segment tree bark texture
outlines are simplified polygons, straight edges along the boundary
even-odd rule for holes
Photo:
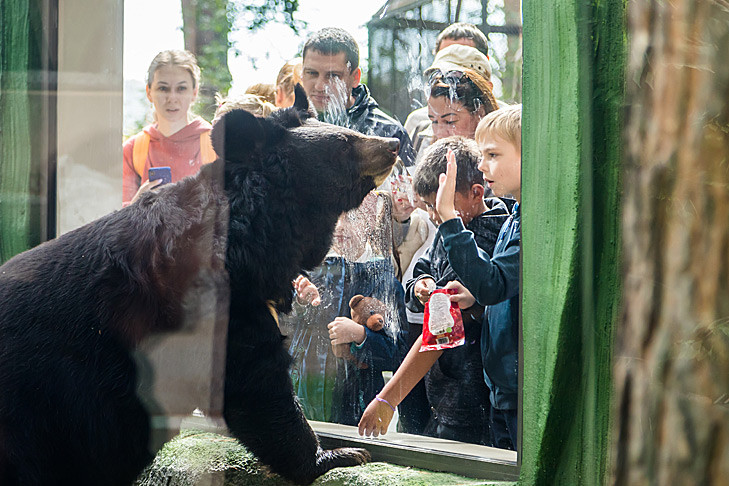
[[[623,307],[618,327],[614,371],[616,392],[611,482],[618,485],[729,484],[729,3],[725,0],[643,0],[628,3],[629,44],[624,140],[623,285]]]
[[[183,28],[185,49],[196,55],[202,74],[202,78],[195,110],[207,120],[211,120],[216,109],[215,94],[220,92],[224,97],[231,87],[232,79],[228,64],[228,50],[231,45],[228,36],[232,28],[232,21],[228,14],[229,4],[228,0],[181,0],[183,19]]]

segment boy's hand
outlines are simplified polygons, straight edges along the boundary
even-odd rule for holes
[[[302,305],[310,304],[313,306],[317,306],[321,304],[321,298],[317,287],[305,277],[303,275],[299,275],[293,282],[297,297],[297,302]]]
[[[476,302],[475,298],[465,286],[457,281],[452,281],[447,283],[445,287],[447,289],[456,289],[457,293],[450,296],[450,300],[457,303],[460,309],[467,309],[473,306]]]
[[[365,327],[355,322],[351,319],[344,317],[337,317],[334,321],[330,322],[327,326],[329,330],[329,335],[332,345],[343,344],[348,344],[352,342],[360,344],[365,340],[366,336]]]
[[[435,281],[431,278],[424,278],[417,281],[413,289],[413,293],[416,298],[424,305],[429,299],[431,294],[436,287]]]
[[[448,149],[447,154],[447,169],[445,174],[440,174],[439,179],[439,187],[436,196],[436,209],[442,222],[456,218],[457,215],[454,204],[456,185],[457,166],[455,156],[452,150]]]
[[[381,402],[374,398],[366,408],[359,422],[358,427],[359,434],[362,435],[378,437],[380,434],[384,435],[387,431],[389,425],[393,417],[394,412],[387,403]]]

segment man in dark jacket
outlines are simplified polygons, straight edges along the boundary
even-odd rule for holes
[[[359,65],[359,48],[352,35],[340,28],[324,28],[311,36],[304,45],[302,83],[304,88],[312,103],[324,121],[347,127],[366,134],[398,138],[400,142],[399,154],[405,166],[413,165],[415,157],[410,139],[402,125],[379,109],[378,104],[370,94],[367,86],[361,83],[361,69]]]

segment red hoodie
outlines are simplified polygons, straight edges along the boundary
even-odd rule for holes
[[[197,118],[182,129],[166,138],[157,128],[156,124],[145,127],[143,131],[149,134],[150,140],[148,154],[141,178],[135,171],[133,161],[133,148],[135,140],[135,136],[129,138],[123,145],[123,206],[127,205],[135,195],[142,182],[148,180],[148,171],[150,167],[171,166],[172,183],[196,173],[203,164],[200,145],[200,134],[211,130],[211,125],[201,118]]]

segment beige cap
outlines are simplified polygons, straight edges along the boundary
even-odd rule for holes
[[[482,75],[486,80],[490,81],[491,75],[491,68],[488,57],[475,48],[468,46],[457,44],[452,44],[442,49],[436,54],[432,65],[425,70],[424,74],[428,75],[437,70],[446,73],[452,71],[462,71],[465,69],[470,69]]]

